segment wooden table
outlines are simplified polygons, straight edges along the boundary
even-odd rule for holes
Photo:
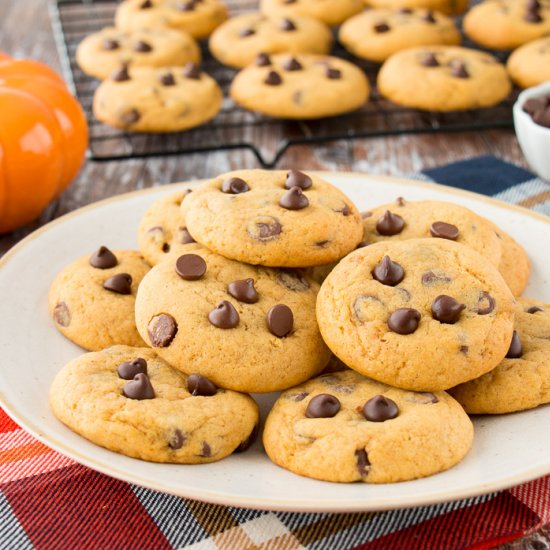
[[[512,130],[489,130],[480,132],[403,136],[346,142],[342,141],[316,146],[297,146],[289,149],[278,164],[278,168],[298,167],[308,169],[353,171],[402,176],[415,171],[479,155],[491,154],[518,165],[527,166]],[[252,153],[240,150],[228,152],[216,152],[173,157],[141,159],[108,163],[87,163],[76,180],[64,194],[46,209],[40,219],[26,227],[11,234],[0,236],[0,255],[33,230],[54,218],[92,202],[117,194],[171,182],[208,177],[233,169],[258,167],[258,162]],[[0,0],[0,49],[15,57],[28,57],[46,62],[59,72],[60,66],[47,9],[47,0]],[[509,550],[529,550],[550,548],[550,525],[531,536],[503,547]]]

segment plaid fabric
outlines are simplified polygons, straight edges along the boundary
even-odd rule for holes
[[[248,510],[201,503],[156,492],[115,480],[84,467],[49,449],[22,430],[0,409],[0,549],[57,549],[74,548],[175,549],[187,548],[195,550],[226,549],[389,549],[486,549],[517,538],[550,522],[550,476],[505,491],[451,503],[379,513],[331,514],[303,514]],[[416,174],[417,178],[446,184],[488,194],[550,214],[550,186],[528,172],[490,157],[483,157]]]

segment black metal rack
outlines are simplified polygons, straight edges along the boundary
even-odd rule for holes
[[[512,111],[513,97],[493,108],[449,113],[434,113],[399,107],[379,97],[374,86],[378,65],[354,58],[336,44],[332,54],[352,60],[365,71],[373,88],[370,101],[358,111],[341,116],[311,121],[295,121],[275,119],[241,109],[226,96],[235,71],[220,64],[209,53],[207,47],[203,45],[203,69],[217,80],[224,91],[225,97],[222,110],[212,121],[200,127],[183,132],[167,134],[132,133],[112,128],[95,120],[92,111],[93,96],[99,81],[85,75],[75,62],[75,52],[79,43],[85,36],[113,23],[117,2],[112,0],[52,0],[50,5],[53,27],[66,78],[86,113],[90,130],[89,159],[96,161],[106,161],[244,148],[252,151],[263,167],[273,167],[289,147],[300,144],[312,144],[343,139],[352,139],[407,134],[476,130],[512,127]],[[250,0],[226,0],[232,15],[257,9],[257,2]]]

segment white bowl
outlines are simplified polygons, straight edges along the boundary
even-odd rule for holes
[[[513,107],[513,112],[514,122],[517,139],[530,167],[543,179],[550,180],[550,128],[546,128],[535,123],[529,114],[523,111],[523,105],[529,99],[546,95],[550,95],[550,80],[537,86],[524,90],[519,96]]]

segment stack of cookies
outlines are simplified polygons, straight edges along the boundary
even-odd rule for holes
[[[295,473],[327,481],[383,483],[415,479],[448,469],[464,458],[473,441],[473,426],[466,413],[503,413],[534,407],[550,400],[547,386],[550,316],[546,305],[526,298],[513,298],[525,289],[530,269],[528,256],[513,239],[489,221],[461,206],[433,201],[409,202],[402,198],[361,214],[347,196],[317,175],[297,171],[238,170],[157,200],[144,215],[138,233],[140,252],[101,248],[64,269],[51,285],[50,312],[58,329],[73,342],[93,352],[74,359],[59,372],[51,388],[50,401],[55,415],[73,430],[102,447],[145,460],[187,464],[216,461],[249,446],[260,426],[258,407],[249,393],[281,392],[263,426],[264,449],[273,462]]]

